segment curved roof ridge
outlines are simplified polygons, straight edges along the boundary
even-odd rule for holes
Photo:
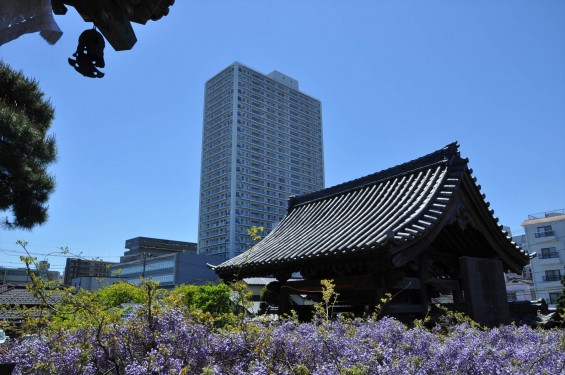
[[[455,160],[461,160],[458,141],[455,141],[442,148],[431,153],[415,159],[378,172],[314,192],[298,196],[290,196],[288,211],[289,213],[295,206],[311,202],[322,198],[326,198],[343,193],[347,191],[360,188],[405,174],[412,173],[416,170],[439,163],[451,163]]]

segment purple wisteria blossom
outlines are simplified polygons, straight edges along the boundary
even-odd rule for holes
[[[504,326],[488,330],[481,330],[464,323],[440,330],[431,330],[421,327],[409,328],[393,318],[301,323],[286,321],[265,323],[251,322],[221,329],[195,322],[184,310],[171,309],[157,313],[150,322],[142,309],[131,317],[98,329],[94,327],[48,333],[20,342],[14,341],[6,354],[0,355],[0,362],[17,362],[15,374],[99,375],[104,374],[136,375],[157,374],[222,374],[229,375],[264,374],[354,375],[367,374],[537,374],[557,375],[565,373],[565,330],[537,330],[526,327]]]

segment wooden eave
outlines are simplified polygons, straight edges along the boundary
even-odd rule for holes
[[[505,267],[515,273],[520,274],[524,266],[529,263],[529,255],[512,241],[511,237],[503,230],[503,226],[499,223],[499,219],[494,216],[494,210],[490,209],[490,203],[487,203],[485,194],[481,193],[481,186],[476,184],[477,178],[472,176],[472,169],[464,177],[462,181],[461,201],[474,219],[477,226],[480,231],[484,236],[503,263]]]

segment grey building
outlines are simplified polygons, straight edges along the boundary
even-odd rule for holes
[[[0,285],[11,283],[28,283],[32,281],[28,273],[26,268],[10,268],[0,267]],[[52,280],[60,280],[61,276],[60,272],[56,271],[49,271],[48,267],[42,268],[40,263],[40,269],[32,269],[31,271],[36,275],[51,281]]]
[[[199,285],[204,284],[218,280],[217,276],[207,265],[207,263],[218,264],[222,262],[223,258],[218,256],[212,257],[202,256],[191,252],[183,253],[174,252],[168,254],[156,256],[149,256],[129,262],[125,262],[112,266],[112,275],[121,277],[123,280],[136,285],[141,283],[140,277],[149,278],[160,283],[160,287],[167,289],[171,289],[182,284],[190,284]]]
[[[110,266],[117,263],[104,261],[74,258],[67,258],[64,273],[64,285],[71,285],[74,278],[83,277],[95,277],[102,278],[110,276]]]
[[[218,280],[216,274],[208,267],[206,263],[218,264],[222,262],[223,257],[209,257],[197,255],[197,243],[145,237],[137,237],[125,241],[126,252],[120,259],[120,263],[116,263],[111,266],[111,275],[132,284],[141,284],[140,277],[147,278],[151,277],[153,281],[158,281],[162,288],[171,289],[182,284],[202,284]]]
[[[236,62],[207,81],[205,91],[200,192],[198,252],[204,254],[218,254],[228,259],[248,249],[250,241],[246,231],[250,226],[263,226],[267,232],[271,231],[287,212],[287,199],[293,195],[301,195],[324,188],[324,166],[322,136],[322,118],[320,101],[300,91],[298,81],[277,71],[265,75]]]
[[[196,243],[192,242],[177,241],[171,240],[146,237],[137,237],[126,240],[125,247],[127,250],[120,259],[120,263],[128,262],[148,256],[157,256],[174,253],[197,253],[197,247]]]
[[[107,277],[99,278],[101,277],[83,276],[78,277],[74,277],[69,284],[77,290],[81,289],[93,291],[96,291],[102,288],[118,283],[127,281],[120,277]]]

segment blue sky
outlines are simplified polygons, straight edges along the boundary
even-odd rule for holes
[[[326,187],[375,172],[415,158],[458,140],[499,221],[520,234],[520,224],[530,213],[565,208],[565,2],[557,0],[461,1],[295,0],[273,1],[245,0],[178,0],[167,17],[144,26],[133,24],[139,41],[131,51],[116,52],[106,43],[104,79],[83,78],[67,64],[82,31],[91,27],[71,8],[66,16],[55,16],[64,34],[56,46],[47,45],[38,34],[27,35],[0,47],[0,58],[37,81],[56,109],[56,118],[52,126],[59,148],[58,162],[49,169],[58,182],[56,192],[50,197],[50,221],[30,232],[0,230],[0,266],[19,267],[17,239],[27,240],[29,250],[40,258],[64,245],[85,256],[117,261],[124,250],[124,241],[137,235],[196,242],[197,232],[203,92],[205,81],[236,60],[266,74],[276,69],[300,81],[300,90],[322,101],[326,179]],[[53,269],[64,269],[63,257],[49,256]]]

